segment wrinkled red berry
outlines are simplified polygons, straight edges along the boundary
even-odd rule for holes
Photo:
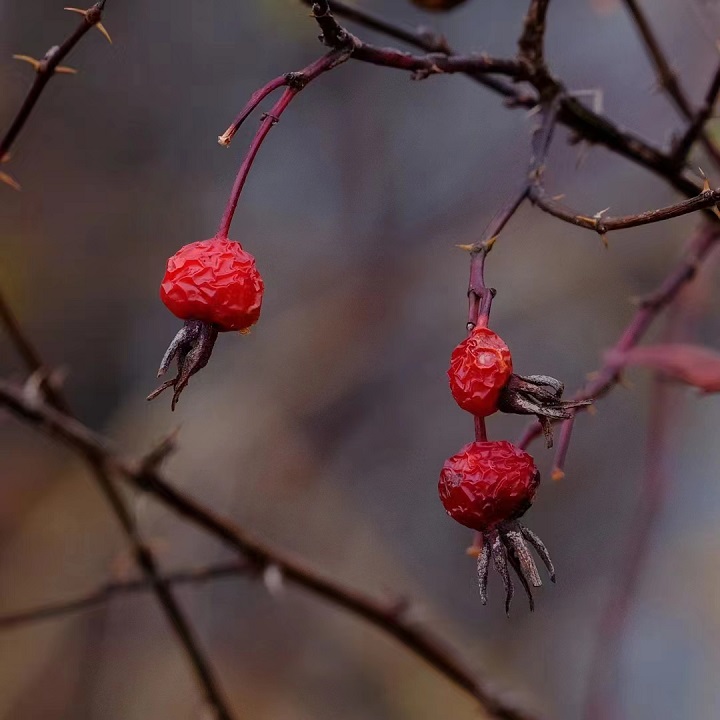
[[[223,238],[216,237],[182,246],[168,261],[160,292],[161,299],[171,312],[181,319],[201,321],[210,324],[223,331],[235,331],[244,330],[256,323],[260,315],[264,286],[263,281],[256,267],[254,257],[243,249],[239,243]]]
[[[508,347],[498,335],[486,327],[476,327],[468,337],[456,347],[452,354],[448,374],[452,395],[461,408],[479,417],[486,417],[497,411],[500,394],[513,372],[511,355]]]
[[[440,474],[439,487],[440,498],[448,514],[456,521],[468,527],[481,532],[492,530],[499,525],[516,519],[523,515],[532,503],[540,478],[532,456],[507,441],[473,442],[466,445],[455,455],[446,460]]]

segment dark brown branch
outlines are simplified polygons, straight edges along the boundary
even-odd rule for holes
[[[685,255],[679,264],[665,277],[656,290],[640,301],[639,306],[603,365],[588,383],[575,393],[571,400],[582,400],[597,399],[609,392],[620,380],[622,368],[617,359],[640,342],[654,321],[674,300],[685,285],[691,281],[720,238],[720,227],[715,224],[711,225],[707,224],[702,226],[695,234]],[[575,417],[563,422],[560,440],[557,450],[555,476],[561,478],[563,469],[559,461],[560,456],[564,459],[570,439]],[[518,443],[520,447],[525,448],[543,432],[540,423],[533,422],[526,429]]]
[[[329,0],[328,5],[331,12],[371,30],[381,33],[431,54],[437,54],[456,55],[444,36],[425,28],[413,30],[394,24],[381,17],[362,8],[337,0]],[[533,96],[523,93],[518,89],[500,79],[480,73],[468,73],[473,79],[507,98],[510,103],[527,103],[529,107],[535,104],[535,100]],[[301,0],[305,5],[310,6],[314,4],[313,0]]]
[[[407,620],[397,603],[384,602],[327,577],[295,558],[276,550],[256,539],[232,522],[209,509],[174,487],[155,469],[123,461],[111,450],[109,442],[80,423],[12,384],[0,380],[0,404],[28,423],[61,441],[86,459],[103,463],[139,490],[148,493],[184,518],[218,538],[260,569],[273,566],[278,568],[286,580],[365,620],[395,639],[480,703],[488,714],[502,720],[530,720],[531,715],[515,709],[491,692],[482,682],[478,681],[460,659],[429,633]]]
[[[566,207],[556,200],[548,196],[542,187],[538,185],[531,189],[529,195],[531,201],[544,211],[559,219],[577,226],[594,231],[601,235],[614,231],[659,222],[686,215],[695,212],[715,208],[720,201],[720,188],[704,190],[697,196],[666,207],[632,215],[617,217],[606,217],[601,212],[591,216],[580,214]]]
[[[631,16],[640,35],[648,55],[656,70],[659,84],[668,94],[675,104],[680,113],[687,119],[691,119],[693,114],[692,106],[688,97],[679,82],[676,74],[665,55],[645,13],[641,8],[637,0],[623,0],[626,7]]]
[[[546,28],[546,17],[549,4],[549,0],[531,0],[524,22],[523,30],[518,42],[519,52],[519,57],[528,64],[530,68],[539,69],[544,66],[544,39]]]
[[[347,20],[361,25],[366,28],[396,39],[409,45],[414,46],[429,52],[451,53],[444,36],[424,28],[413,30],[396,25],[377,15],[359,6],[353,5],[337,0],[330,0],[327,4],[329,11]],[[302,0],[306,6],[314,5],[314,0]]]
[[[111,469],[101,454],[85,454],[85,458],[102,493],[110,505],[132,550],[134,558],[152,587],[157,599],[169,622],[194,671],[204,695],[220,720],[232,720],[232,716],[222,695],[209,662],[201,648],[190,623],[183,612],[161,574],[153,553],[142,539],[130,509],[112,479]],[[63,394],[49,381],[39,353],[25,334],[5,298],[0,291],[0,317],[4,322],[29,371],[41,379],[40,389],[50,406],[71,418],[69,406]]]
[[[45,604],[37,607],[0,616],[0,632],[45,620],[60,618],[84,610],[103,605],[113,598],[122,595],[152,591],[152,586],[147,579],[138,578],[133,580],[108,582],[91,592],[69,600]],[[247,573],[250,569],[247,564],[240,564],[236,561],[202,568],[178,571],[165,575],[163,579],[169,585],[203,584],[217,579],[236,576]]]
[[[703,105],[698,109],[686,131],[679,139],[673,151],[678,165],[684,164],[694,144],[699,137],[703,136],[706,147],[709,142],[716,151],[716,147],[712,140],[703,135],[703,131],[707,122],[711,118],[720,90],[720,65],[718,65],[704,98]]]
[[[568,93],[562,85],[544,72],[532,77],[546,97],[556,96],[560,98],[559,122],[574,130],[580,138],[590,143],[599,144],[661,176],[677,190],[688,197],[695,197],[701,188],[680,173],[674,158],[658,149],[636,135],[622,129],[603,116],[594,112]],[[398,63],[382,53],[382,49],[363,43],[365,56],[354,54],[355,58],[384,65],[414,71],[428,71],[427,63],[435,55],[429,55],[420,60]],[[494,91],[503,95],[511,107],[534,108],[538,102],[538,96],[502,84],[501,88],[491,87]],[[346,3],[335,0],[328,3],[331,11],[339,17],[345,17],[364,25],[366,20],[365,15]],[[492,62],[481,64],[481,72],[496,72],[500,74],[509,74],[518,79],[523,78],[527,69],[524,62],[523,67],[518,73],[514,66],[503,67],[502,63],[513,61],[499,61],[492,70]],[[398,37],[403,33],[407,39],[407,31],[386,21],[373,16],[371,23],[373,29],[387,32],[388,27],[393,27],[392,37]],[[465,62],[470,61],[464,70],[456,65],[454,71],[463,73],[475,80],[485,77],[472,69],[472,58],[481,56],[465,56]],[[413,44],[424,49],[421,38],[417,37]],[[450,53],[447,58],[464,57]],[[303,4],[310,5],[310,0],[302,0]]]
[[[83,14],[81,22],[75,30],[61,45],[50,48],[42,60],[36,64],[36,77],[24,101],[6,133],[0,140],[0,160],[6,157],[11,147],[26,123],[45,87],[60,64],[89,30],[100,24],[106,0],[102,0],[91,7]]]
[[[692,121],[688,133],[698,117],[694,112],[690,101],[679,81],[675,72],[666,57],[645,13],[640,6],[638,0],[624,0],[626,6],[635,23],[649,57],[655,68],[660,86],[665,90],[674,103],[678,110],[687,120]],[[693,129],[693,140],[699,138],[708,154],[716,165],[720,166],[720,151],[704,131],[705,120],[697,128]],[[693,142],[691,142],[686,151],[681,152],[679,146],[673,154],[678,166],[681,167]],[[684,143],[689,139],[686,132]]]

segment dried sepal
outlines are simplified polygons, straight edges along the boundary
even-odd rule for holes
[[[162,359],[158,373],[158,377],[163,376],[175,358],[177,362],[178,371],[176,377],[165,382],[148,396],[146,400],[152,400],[170,387],[175,388],[170,409],[174,410],[181,394],[187,385],[190,378],[207,364],[211,356],[218,334],[218,330],[214,325],[196,320],[188,320],[174,338]]]
[[[553,442],[551,422],[555,420],[564,420],[572,418],[574,409],[590,405],[593,400],[562,401],[561,397],[564,390],[564,385],[556,379],[548,376],[540,375],[521,376],[513,374],[501,392],[498,404],[500,410],[507,413],[536,415],[541,425],[546,438],[546,444],[548,448],[552,447]]]
[[[514,587],[509,568],[513,570],[522,584],[528,598],[530,610],[534,610],[533,588],[541,587],[542,583],[535,561],[530,552],[528,543],[533,547],[546,567],[553,583],[555,582],[555,572],[546,547],[534,533],[518,522],[513,521],[503,524],[493,530],[482,533],[482,547],[477,559],[477,567],[480,596],[483,605],[487,604],[487,588],[490,560],[502,579],[505,592],[505,610],[508,615],[514,592]]]

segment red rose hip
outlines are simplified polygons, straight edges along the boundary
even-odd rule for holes
[[[476,327],[467,338],[458,345],[452,353],[448,375],[452,395],[460,407],[478,417],[486,417],[497,411],[500,394],[513,372],[512,359],[509,348],[497,334],[485,327]]]
[[[239,243],[223,238],[216,237],[185,245],[168,260],[166,272],[160,288],[161,299],[171,312],[181,319],[202,321],[215,326],[221,331],[231,331],[246,330],[257,322],[260,315],[264,286],[262,279],[256,267],[254,257],[245,251]]]
[[[473,442],[463,447],[457,454],[446,460],[440,475],[439,490],[440,498],[448,514],[459,523],[481,532],[492,530],[501,523],[521,517],[532,503],[539,481],[539,474],[531,456],[507,441]]]
[[[505,608],[508,613],[514,590],[509,567],[515,571],[527,594],[531,610],[535,608],[531,587],[540,587],[541,580],[527,543],[533,546],[545,564],[553,581],[556,576],[547,550],[541,540],[518,520],[532,504],[540,478],[532,456],[507,441],[477,441],[468,444],[443,464],[438,487],[440,498],[448,514],[459,523],[477,531],[481,539],[481,545],[478,555],[478,572],[481,600],[484,605],[487,601],[487,584],[490,559],[502,578],[506,592]]]
[[[259,320],[263,296],[264,284],[256,267],[254,257],[245,251],[240,244],[219,235],[213,238],[185,245],[169,259],[160,290],[161,299],[171,312],[185,322],[169,346],[161,362],[158,377],[166,372],[173,360],[177,360],[178,373],[175,378],[166,381],[147,397],[150,401],[171,386],[174,390],[171,408],[174,410],[180,395],[192,376],[207,364],[220,331],[246,331]]]

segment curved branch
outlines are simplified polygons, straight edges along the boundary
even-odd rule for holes
[[[576,226],[595,231],[600,235],[604,235],[610,232],[659,222],[679,217],[702,210],[714,209],[720,202],[720,188],[714,190],[710,189],[704,190],[697,196],[666,207],[648,211],[633,215],[614,217],[606,216],[601,212],[591,216],[580,214],[568,208],[555,199],[548,196],[542,187],[535,186],[529,190],[529,198],[535,205],[552,216]]]
[[[488,714],[501,720],[531,720],[532,716],[512,707],[490,691],[484,682],[479,681],[456,655],[428,632],[404,618],[404,607],[396,603],[384,602],[322,574],[300,560],[270,547],[254,537],[228,519],[214,512],[183,492],[175,488],[155,469],[145,463],[133,464],[124,461],[112,451],[110,442],[71,417],[53,408],[41,399],[6,381],[0,381],[0,404],[28,423],[61,441],[91,463],[101,462],[140,491],[148,493],[178,514],[222,541],[260,569],[276,566],[288,581],[363,619],[395,639],[480,703]]]
[[[33,62],[36,72],[36,77],[24,101],[6,133],[0,140],[0,161],[7,156],[11,147],[27,121],[49,80],[53,77],[59,65],[88,31],[97,26],[104,30],[101,25],[102,15],[106,0],[101,0],[88,9],[82,12],[83,18],[76,29],[61,45],[50,48],[42,60]]]

